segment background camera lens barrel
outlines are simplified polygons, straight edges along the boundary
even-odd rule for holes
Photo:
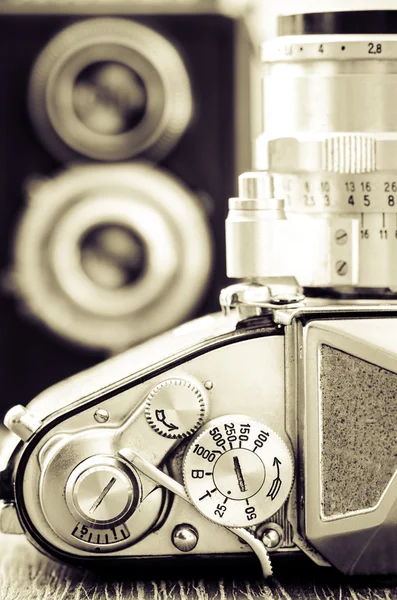
[[[238,174],[252,167],[252,141],[259,132],[260,109],[250,110],[259,101],[256,29],[250,25],[255,19],[252,2],[238,2],[238,10],[230,10],[229,3],[173,2],[57,1],[10,1],[0,7],[1,46],[0,131],[0,188],[4,196],[0,204],[0,270],[3,274],[0,295],[0,385],[3,391],[0,414],[12,404],[26,404],[44,389],[103,360],[106,356],[147,339],[182,322],[219,309],[219,293],[226,283],[224,224],[227,198],[234,193]]]
[[[35,185],[28,206],[17,226],[14,247],[15,258],[13,278],[22,302],[32,315],[48,329],[70,342],[92,349],[114,352],[153,336],[183,321],[195,310],[206,290],[212,266],[212,246],[209,227],[198,198],[170,173],[137,161],[131,164],[73,166],[51,180]]]
[[[329,249],[313,248],[313,253],[320,251],[328,255],[330,270],[329,281],[319,285],[343,292],[383,294],[397,288],[397,103],[397,11],[350,11],[283,16],[279,18],[279,37],[264,44],[262,56],[264,65],[264,132],[258,141],[257,168],[271,171],[274,177],[275,196],[285,198],[287,218],[294,219],[303,233],[315,220],[328,223],[329,235],[323,238]],[[351,244],[351,251],[342,268],[335,254],[343,243]],[[319,283],[309,276],[300,283],[315,288]],[[353,277],[355,261],[359,269]]]
[[[29,110],[32,121],[44,145],[62,161],[80,158],[103,161],[120,161],[140,156],[158,161],[169,153],[189,126],[193,113],[193,100],[190,79],[181,55],[172,42],[153,29],[134,21],[120,18],[91,18],[70,25],[57,34],[40,53],[33,68],[29,85]]]

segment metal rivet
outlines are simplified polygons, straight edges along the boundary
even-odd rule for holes
[[[198,533],[196,529],[192,526],[188,524],[180,524],[175,527],[172,533],[172,542],[175,547],[179,550],[183,552],[189,552],[194,549],[197,544],[198,540]]]
[[[277,524],[271,523],[273,524],[265,524],[261,529],[260,534],[260,538],[265,547],[269,550],[277,549],[281,544],[283,539],[283,535],[282,530]]]
[[[213,382],[211,381],[206,381],[204,384],[205,389],[210,390],[213,388]]]
[[[102,408],[100,408],[94,413],[94,417],[96,421],[100,423],[104,423],[108,421],[109,417],[109,414],[107,410]]]

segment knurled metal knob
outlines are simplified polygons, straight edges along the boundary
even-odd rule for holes
[[[140,503],[140,487],[137,475],[133,470],[118,459],[110,456],[94,456],[79,464],[71,474],[66,485],[65,496],[68,507],[77,520],[96,528],[115,526],[126,521]]]
[[[345,173],[367,173],[375,171],[376,165],[376,141],[375,137],[367,134],[355,133],[338,133],[327,137],[323,140],[322,149],[322,153],[323,169],[328,172]]]
[[[149,424],[156,432],[165,437],[173,439],[182,439],[194,433],[203,423],[207,410],[207,395],[200,382],[190,377],[175,377],[160,382],[148,393],[145,415]]]
[[[390,154],[395,155],[396,140],[391,139],[386,135],[362,133],[339,133],[304,136],[298,134],[294,137],[267,138],[265,134],[258,139],[258,167],[270,170],[274,173],[303,172],[317,173],[321,171],[340,174],[369,173],[379,170],[390,168]],[[245,189],[249,184],[244,182]],[[251,189],[254,184],[249,182]]]

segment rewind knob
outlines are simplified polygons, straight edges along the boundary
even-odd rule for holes
[[[73,470],[68,479],[65,490],[65,500],[71,514],[80,522],[96,529],[100,529],[117,526],[127,521],[140,503],[141,495],[140,480],[134,469],[117,458],[105,455],[95,455],[83,461]]]
[[[170,439],[182,439],[194,433],[202,424],[206,416],[208,403],[206,391],[199,381],[191,377],[184,376],[166,379],[157,384],[148,394],[146,402],[145,415],[149,425],[159,434]]]

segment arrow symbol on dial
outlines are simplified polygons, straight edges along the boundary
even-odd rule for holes
[[[281,462],[277,457],[275,457],[273,462],[273,466],[275,466],[277,470],[277,475],[274,479],[272,483],[271,487],[268,493],[267,492],[267,497],[270,497],[272,501],[275,499],[279,492],[282,484],[282,481],[280,477],[280,469],[279,464],[280,466]]]
[[[167,424],[165,411],[162,409],[156,409],[155,412],[156,420],[162,423],[167,427],[169,431],[175,431],[173,430],[179,429],[179,427],[172,423],[168,423]]]

